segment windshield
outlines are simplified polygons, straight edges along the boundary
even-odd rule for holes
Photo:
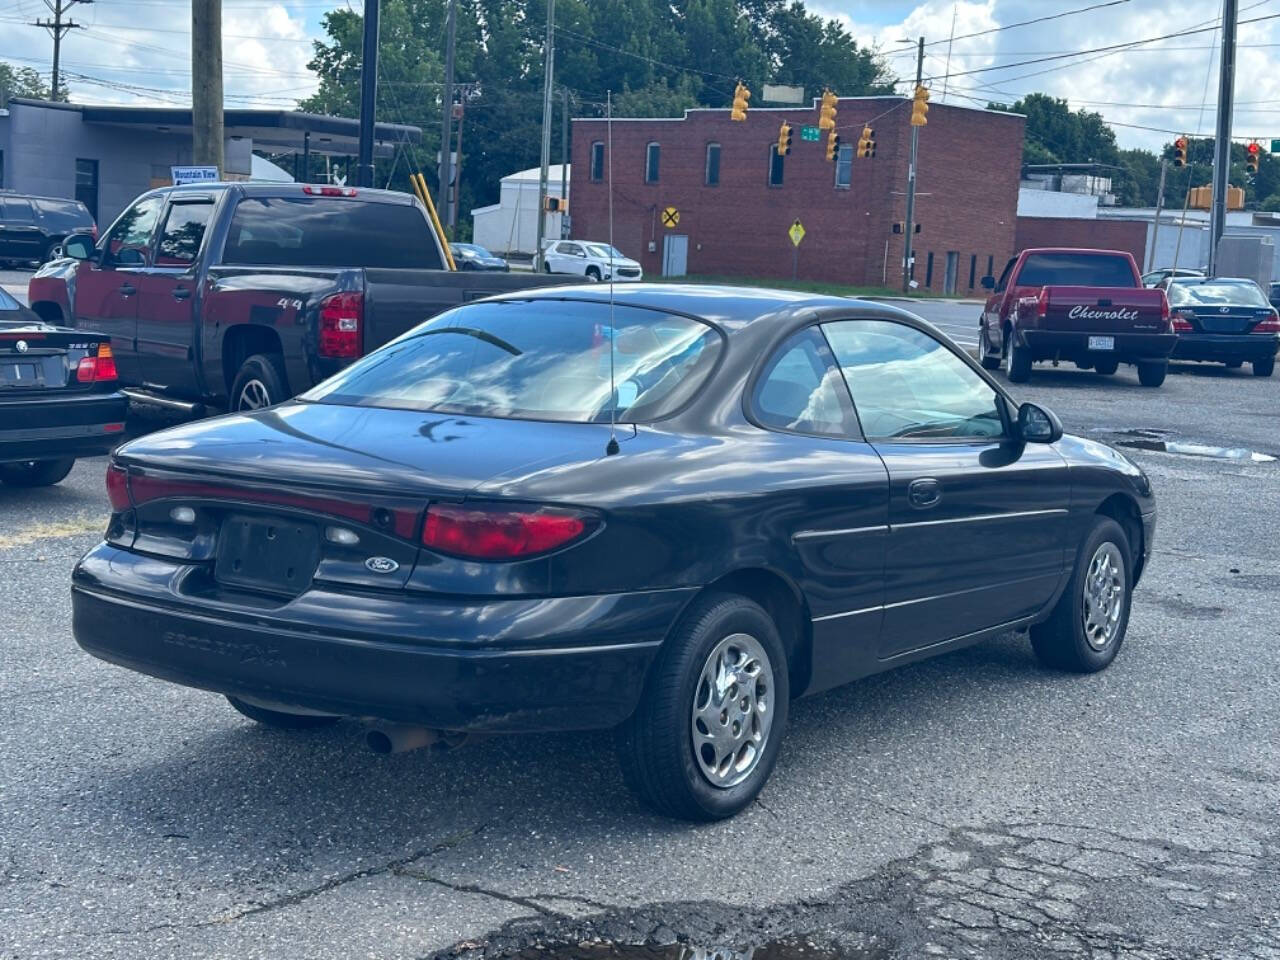
[[[618,249],[606,244],[585,244],[588,254],[594,257],[601,258],[625,259],[625,256]]]
[[[1174,282],[1169,284],[1168,295],[1171,305],[1177,306],[1222,305],[1239,305],[1265,307],[1270,305],[1259,287],[1251,281],[1233,282],[1185,283]]]
[[[1105,287],[1134,287],[1136,283],[1133,270],[1127,257],[1111,254],[1071,253],[1038,253],[1027,256],[1018,274],[1016,282],[1018,286],[1034,286],[1059,285]]]
[[[498,302],[461,307],[432,319],[302,396],[308,401],[509,418],[578,422],[609,422],[613,395],[619,422],[637,422],[667,416],[691,397],[707,379],[723,343],[717,330],[696,320],[651,310],[620,306],[610,307],[595,303],[540,300]],[[615,392],[610,392],[611,342]]]

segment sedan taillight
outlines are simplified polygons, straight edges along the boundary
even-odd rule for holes
[[[340,358],[357,358],[361,351],[361,329],[363,317],[363,294],[359,292],[344,292],[328,296],[321,301],[319,312],[319,336],[318,351],[321,356]]]
[[[104,343],[99,345],[96,356],[88,356],[81,359],[77,365],[76,378],[78,382],[87,383],[112,381],[118,378],[117,368],[112,351],[109,345]]]
[[[561,548],[593,531],[598,525],[597,517],[586,512],[552,507],[505,507],[497,505],[471,505],[433,504],[428,508],[422,534],[422,544],[436,552],[472,560],[499,561],[522,559]]]
[[[1177,312],[1172,315],[1172,328],[1175,333],[1189,332],[1193,331],[1194,327],[1192,321],[1194,315],[1186,312]]]
[[[1280,313],[1273,311],[1270,317],[1261,321],[1254,326],[1253,332],[1258,333],[1280,333]]]
[[[106,490],[113,512],[121,512],[130,508],[132,504],[129,491],[127,472],[125,468],[112,461],[108,467],[106,474]]]

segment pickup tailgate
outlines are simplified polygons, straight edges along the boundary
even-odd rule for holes
[[[1042,289],[1041,297],[1044,302],[1038,325],[1042,330],[1051,330],[1113,334],[1139,333],[1144,334],[1166,332],[1169,322],[1165,296],[1163,290],[1144,288],[1111,288],[1076,286],[1049,286]]]

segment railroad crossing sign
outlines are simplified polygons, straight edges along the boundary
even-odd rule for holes
[[[814,125],[803,125],[801,129],[801,141],[811,141],[816,142],[820,140],[820,130],[818,126]]]
[[[680,214],[677,208],[673,206],[667,206],[662,212],[661,217],[663,226],[667,228],[673,228],[678,225],[680,218]]]
[[[796,219],[787,231],[793,244],[797,249],[805,235],[805,230],[800,220]]]

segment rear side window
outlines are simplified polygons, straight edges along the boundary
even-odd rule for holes
[[[6,199],[0,198],[0,217],[7,221],[27,223],[33,222],[33,209],[30,201],[24,199],[10,198]]]
[[[1028,255],[1020,270],[1017,279],[1018,286],[1071,285],[1105,287],[1133,287],[1138,285],[1130,261],[1126,257],[1104,254],[1074,253],[1043,253]]]
[[[708,379],[722,348],[722,336],[707,323],[658,311],[621,306],[610,309],[607,304],[533,300],[474,304],[451,310],[428,321],[301,396],[306,401],[507,418],[575,422],[609,422],[614,398],[619,422],[641,422],[669,415],[689,400]],[[614,391],[610,390],[612,359]]]
[[[213,203],[184,203],[171,206],[156,252],[155,265],[160,266],[185,266],[194,262],[199,251],[213,208]]]
[[[847,438],[858,435],[847,387],[823,336],[813,327],[792,336],[779,347],[758,379],[752,395],[752,413],[761,425],[784,431]]]
[[[414,205],[321,197],[251,197],[240,200],[233,215],[223,256],[224,264],[255,265],[441,269],[441,261],[425,218]]]

